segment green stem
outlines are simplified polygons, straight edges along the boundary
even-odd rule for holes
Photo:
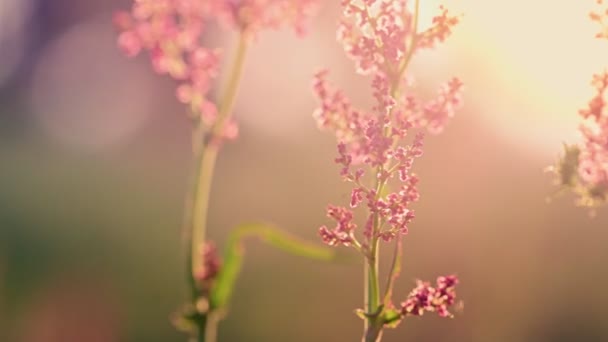
[[[198,166],[197,177],[197,181],[195,187],[195,193],[193,203],[192,219],[191,264],[191,272],[194,278],[198,270],[200,270],[204,263],[201,247],[205,240],[210,190],[215,164],[219,150],[217,145],[205,145],[198,154],[197,162]]]
[[[378,341],[381,325],[378,327],[378,317],[380,306],[380,297],[378,271],[379,267],[378,258],[378,251],[379,251],[377,239],[373,242],[374,246],[366,263],[365,271],[367,283],[366,300],[367,298],[367,312],[368,316],[365,322],[365,329],[364,342],[374,342]]]
[[[368,308],[370,313],[377,311],[380,302],[379,283],[378,275],[379,263],[379,254],[378,241],[376,238],[373,244],[375,245],[372,249],[372,253],[371,258],[368,262],[369,269],[370,287],[370,295],[369,306]]]
[[[198,327],[198,333],[196,341],[199,342],[210,342],[210,341],[206,339],[207,324],[208,320],[208,315],[204,315],[197,323]]]
[[[188,262],[193,303],[195,306],[199,295],[195,279],[196,273],[204,264],[204,256],[201,249],[206,237],[209,203],[213,175],[220,147],[216,140],[221,134],[232,113],[240,81],[242,75],[249,42],[249,37],[245,34],[241,34],[227,85],[220,100],[217,122],[210,130],[205,130],[200,121],[194,128],[193,137],[193,145],[195,149],[195,165],[193,185],[194,189],[189,204],[191,208],[185,211],[190,221],[190,238]],[[215,342],[219,320],[214,314],[210,312],[198,322],[198,330],[197,341]]]
[[[408,50],[402,64],[400,65],[399,70],[399,74],[402,75],[411,60],[413,56],[414,51],[416,50],[416,46],[418,38],[418,31],[419,9],[419,0],[415,0],[415,4],[412,33],[412,38],[411,38]]]
[[[380,324],[376,324],[372,325],[366,330],[363,342],[377,342],[381,341],[382,335],[382,325]]]
[[[366,254],[365,271],[364,269],[365,278],[364,280],[365,288],[364,292],[367,317],[364,321],[364,331],[363,342],[376,342],[380,338],[381,324],[378,328],[378,320],[380,300],[379,283],[378,273],[379,267],[379,247],[377,234],[380,226],[380,219],[377,214],[374,214],[371,236],[369,240],[368,254]],[[376,180],[376,200],[380,197],[385,183],[378,178]],[[383,170],[383,166],[379,166],[377,172],[380,175]]]

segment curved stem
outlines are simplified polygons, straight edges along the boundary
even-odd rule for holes
[[[240,81],[242,75],[249,42],[249,37],[245,34],[241,34],[228,82],[221,98],[216,124],[209,130],[205,130],[200,119],[193,130],[193,142],[195,158],[195,166],[193,180],[193,192],[187,204],[186,218],[189,222],[190,229],[188,249],[190,253],[187,257],[188,271],[193,303],[195,307],[200,294],[196,282],[196,274],[204,265],[204,256],[202,252],[202,247],[206,237],[209,203],[213,175],[220,147],[216,138],[221,136],[222,132],[232,113]],[[197,341],[215,342],[219,319],[210,311],[205,317],[200,319],[198,323],[198,330]]]
[[[197,155],[196,161],[197,165],[195,191],[192,202],[191,243],[191,271],[193,275],[200,269],[204,262],[203,258],[200,254],[201,245],[205,239],[211,183],[219,149],[219,145],[214,142],[214,136],[219,135],[229,120],[233,109],[235,100],[243,70],[249,39],[247,35],[241,34],[230,77],[227,86],[220,103],[217,124],[207,133],[210,137],[201,146],[199,150],[195,152]],[[205,140],[205,131],[199,128],[198,133],[194,139]]]

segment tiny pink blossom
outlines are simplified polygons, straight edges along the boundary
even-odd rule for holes
[[[204,263],[199,270],[195,273],[195,278],[200,288],[207,291],[211,288],[213,282],[217,276],[222,266],[222,262],[215,245],[213,242],[207,241],[204,245],[202,249],[202,256]]]
[[[350,204],[352,208],[356,208],[363,200],[363,194],[365,193],[365,189],[361,188],[354,188],[352,191],[351,196],[351,200]]]
[[[305,31],[306,21],[316,11],[318,0],[211,0],[207,1],[193,0],[134,0],[129,12],[121,11],[116,13],[113,18],[114,24],[119,31],[118,44],[121,50],[129,57],[135,57],[143,50],[147,51],[153,68],[158,74],[167,75],[177,81],[176,94],[179,101],[189,106],[196,115],[201,115],[202,122],[209,128],[215,126],[217,117],[215,110],[210,104],[209,91],[219,74],[221,50],[202,45],[202,38],[210,22],[219,21],[227,28],[239,31],[250,40],[261,30],[291,27],[299,34]],[[224,125],[228,132],[216,132],[218,136],[233,137],[239,132],[231,122]]]
[[[439,42],[444,42],[447,37],[451,35],[453,27],[459,23],[460,18],[456,16],[450,16],[447,9],[443,6],[440,6],[441,13],[433,18],[432,21],[433,25],[425,31],[419,33],[417,40],[417,48],[433,48]]]
[[[557,172],[559,176],[561,186],[569,187],[579,196],[578,203],[583,206],[596,207],[608,202],[608,112],[606,108],[606,91],[608,87],[608,71],[594,75],[591,83],[595,90],[595,94],[589,102],[586,108],[580,109],[579,114],[583,120],[578,128],[583,138],[583,142],[575,146],[567,146],[565,155],[558,163]]]
[[[348,246],[353,242],[352,234],[357,225],[352,222],[353,218],[353,213],[346,208],[333,206],[329,205],[327,209],[327,216],[336,221],[336,226],[331,230],[325,226],[322,226],[319,230],[319,234],[324,242],[329,245],[335,245],[340,244]]]

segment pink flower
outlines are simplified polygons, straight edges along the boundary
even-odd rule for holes
[[[455,16],[449,16],[448,11],[444,6],[440,6],[441,13],[433,18],[433,26],[423,32],[419,33],[417,40],[417,47],[422,48],[433,48],[437,42],[443,42],[452,32],[452,28],[459,23],[459,18]]]
[[[214,15],[218,17],[223,25],[234,28],[250,32],[254,34],[261,30],[266,28],[277,29],[286,26],[291,26],[299,34],[304,34],[306,30],[306,23],[309,17],[316,12],[318,5],[318,0],[212,0],[208,1],[210,10]]]
[[[350,199],[351,210],[333,205],[328,206],[328,216],[337,222],[334,228],[320,227],[319,234],[324,242],[331,246],[352,246],[364,256],[366,267],[366,307],[360,316],[366,320],[364,340],[379,340],[383,326],[377,327],[378,318],[383,319],[386,326],[393,326],[407,315],[421,315],[426,311],[434,311],[444,317],[451,315],[448,309],[455,301],[456,276],[438,278],[436,287],[420,281],[397,312],[386,299],[391,300],[392,288],[399,272],[395,266],[401,250],[401,236],[407,234],[415,215],[412,205],[421,198],[417,188],[419,178],[412,172],[413,162],[423,154],[424,130],[439,134],[462,102],[462,82],[456,78],[441,87],[436,98],[426,102],[420,101],[412,89],[412,82],[405,72],[412,57],[419,49],[432,47],[438,42],[445,40],[459,19],[449,16],[442,6],[440,15],[434,18],[432,28],[418,33],[417,23],[418,9],[413,13],[408,9],[408,0],[341,0],[344,15],[339,25],[337,35],[347,54],[354,61],[357,73],[371,76],[371,94],[376,101],[370,109],[362,110],[354,107],[344,92],[331,86],[327,81],[328,71],[320,71],[314,76],[313,91],[321,105],[312,113],[320,129],[332,132],[336,136],[338,155],[335,161],[340,167],[340,174],[344,180],[353,183]],[[388,242],[396,238],[395,257],[389,276],[384,303],[378,289],[379,240]],[[363,231],[359,233],[353,219],[355,210],[362,211],[364,222]]]
[[[219,74],[221,50],[204,46],[201,40],[210,21],[220,21],[226,28],[238,30],[250,39],[263,29],[275,29],[290,26],[300,35],[305,31],[305,22],[315,12],[318,0],[211,0],[207,1],[195,0],[134,0],[131,10],[118,12],[114,16],[114,24],[119,31],[118,44],[121,50],[129,57],[135,57],[143,50],[148,52],[153,68],[158,74],[166,74],[178,82],[176,94],[179,101],[189,106],[195,115],[200,115],[207,129],[216,125],[217,113],[216,105],[210,100],[208,95],[213,83]],[[224,125],[227,131],[218,133],[225,138],[235,137],[238,132],[234,122]]]
[[[459,281],[455,275],[447,276],[438,277],[436,282],[438,286],[434,287],[427,282],[417,281],[417,285],[410,293],[407,299],[401,305],[401,315],[406,316],[410,315],[417,316],[421,316],[426,312],[437,312],[440,317],[453,317],[448,308],[455,304],[456,293],[455,288]]]
[[[350,206],[355,209],[363,202],[367,209],[364,233],[365,240],[361,245],[365,247],[378,238],[389,241],[399,234],[406,234],[415,215],[410,206],[421,198],[417,189],[418,179],[411,171],[414,160],[422,155],[423,135],[420,130],[425,129],[432,133],[440,133],[462,102],[463,83],[455,77],[441,87],[436,98],[422,104],[411,90],[411,79],[405,76],[405,72],[408,62],[417,49],[431,47],[449,35],[458,18],[449,16],[442,6],[440,15],[434,18],[432,27],[419,33],[416,26],[417,14],[410,12],[407,0],[386,1],[380,0],[342,0],[343,14],[338,30],[338,38],[350,58],[354,60],[357,72],[372,76],[372,93],[376,104],[369,110],[361,110],[354,107],[343,91],[334,88],[327,82],[328,70],[320,71],[314,77],[313,90],[321,105],[313,114],[320,129],[333,132],[338,140],[338,156],[334,161],[341,166],[340,174],[346,180],[355,183],[351,196]],[[319,230],[324,241],[330,245],[349,244],[356,240],[353,232],[336,229],[331,230],[324,226]],[[361,180],[364,173],[370,173],[373,185],[366,185]],[[393,179],[400,183],[393,192],[388,191],[388,182]],[[412,131],[419,131],[412,138]]]
[[[608,113],[606,107],[606,92],[608,88],[608,71],[593,75],[591,84],[595,89],[595,93],[587,106],[579,111],[582,121],[579,128],[583,138],[583,142],[577,145],[567,146],[563,156],[558,162],[556,170],[559,177],[558,185],[572,189],[578,196],[578,204],[583,206],[596,207],[608,202]]]
[[[212,241],[207,241],[204,245],[202,252],[202,256],[204,261],[204,265],[197,271],[195,275],[195,279],[202,290],[209,291],[213,284],[213,282],[217,276],[221,268],[222,264],[221,258],[219,256],[215,245]]]
[[[330,205],[327,209],[327,216],[336,221],[336,227],[330,230],[326,226],[322,226],[318,231],[324,242],[331,246],[339,244],[349,246],[353,241],[352,234],[357,225],[352,222],[353,218],[353,213],[349,210],[345,208],[332,206]]]
[[[381,0],[342,0],[344,14],[337,32],[338,39],[343,45],[348,56],[355,61],[358,73],[367,74],[381,72],[388,76],[403,67],[403,63],[419,48],[433,48],[437,41],[443,42],[451,33],[453,28],[459,21],[458,17],[450,16],[444,7],[440,7],[441,14],[433,18],[433,25],[427,30],[419,32],[415,26],[416,21],[415,14],[407,8],[413,2],[406,0],[385,1]],[[390,79],[395,82],[400,80]]]

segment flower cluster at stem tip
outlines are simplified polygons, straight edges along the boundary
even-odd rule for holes
[[[143,49],[148,52],[154,70],[159,74],[168,75],[179,83],[175,92],[179,101],[190,106],[194,115],[208,129],[218,124],[218,105],[208,97],[212,82],[219,76],[221,49],[203,46],[202,39],[209,26],[215,21],[223,28],[236,31],[253,40],[259,31],[265,29],[276,29],[290,25],[300,35],[305,33],[307,19],[315,12],[318,0],[210,0],[206,1],[194,0],[134,0],[131,10],[118,12],[114,16],[114,24],[120,32],[117,44],[128,57],[137,56]],[[233,139],[239,133],[235,122],[231,121],[224,124],[223,132],[216,133],[222,138]]]
[[[583,138],[582,143],[565,146],[565,151],[555,168],[560,186],[573,190],[578,196],[577,203],[582,206],[594,208],[604,204],[608,201],[608,111],[606,107],[606,98],[608,87],[608,70],[593,75],[591,84],[596,92],[585,108],[578,111],[582,121],[578,128]],[[596,34],[596,38],[603,39],[608,39],[608,31],[605,23],[608,18],[608,8],[601,11],[590,13],[590,19],[602,25],[602,30]],[[596,0],[599,5],[603,4],[603,0]]]
[[[407,224],[414,218],[414,212],[407,207],[420,198],[417,189],[418,178],[411,171],[414,160],[422,155],[423,134],[418,132],[410,145],[403,145],[412,130],[425,129],[433,133],[440,133],[461,102],[462,83],[456,77],[441,87],[436,98],[426,102],[420,101],[411,89],[411,79],[405,78],[403,61],[412,50],[432,46],[435,41],[444,39],[458,21],[456,17],[447,17],[446,11],[434,19],[434,26],[420,33],[413,31],[411,13],[406,10],[407,0],[395,1],[367,0],[362,7],[360,1],[343,1],[345,15],[338,31],[338,36],[349,56],[356,62],[358,73],[373,75],[372,90],[377,103],[371,111],[365,111],[354,108],[344,93],[328,84],[327,79],[328,72],[324,70],[315,75],[313,86],[314,93],[321,103],[314,116],[321,129],[332,131],[338,139],[338,157],[335,161],[341,166],[341,176],[355,185],[351,197],[350,208],[355,209],[364,201],[369,213],[364,235],[368,240],[372,238],[372,219],[376,214],[389,227],[377,232],[377,236],[389,241],[398,233],[407,233]],[[322,226],[319,233],[328,245],[350,245],[357,241],[353,234],[357,226],[352,222],[354,216],[352,210],[342,207],[328,206],[327,214],[338,223],[334,230]],[[401,185],[398,191],[387,194],[382,193],[383,185],[393,178],[397,178]],[[365,165],[371,170],[378,185],[373,188],[364,184]],[[375,9],[376,15],[369,14]]]
[[[369,110],[361,110],[354,107],[343,91],[331,86],[327,81],[328,71],[320,71],[314,76],[313,90],[321,105],[313,114],[320,128],[334,133],[338,141],[338,157],[334,160],[340,167],[340,175],[353,185],[349,207],[328,205],[327,216],[336,222],[335,227],[321,226],[318,233],[325,243],[332,246],[340,245],[353,247],[369,258],[377,240],[389,241],[408,232],[408,227],[416,215],[410,205],[420,199],[417,187],[419,179],[412,171],[413,162],[423,154],[424,131],[434,134],[441,133],[462,102],[463,83],[457,78],[453,78],[440,87],[435,98],[424,101],[414,91],[412,78],[406,75],[407,66],[417,51],[433,48],[448,37],[461,18],[449,14],[445,7],[440,7],[440,13],[433,18],[431,27],[418,31],[418,3],[411,9],[413,1],[403,0],[341,0],[343,14],[337,32],[337,39],[342,44],[347,55],[354,61],[357,73],[370,76],[374,106]],[[426,311],[435,311],[444,316],[448,316],[447,307],[454,303],[456,277],[440,277],[436,289],[421,281],[403,305],[403,315],[419,315]],[[363,231],[357,235],[354,209],[364,208],[366,217]]]

